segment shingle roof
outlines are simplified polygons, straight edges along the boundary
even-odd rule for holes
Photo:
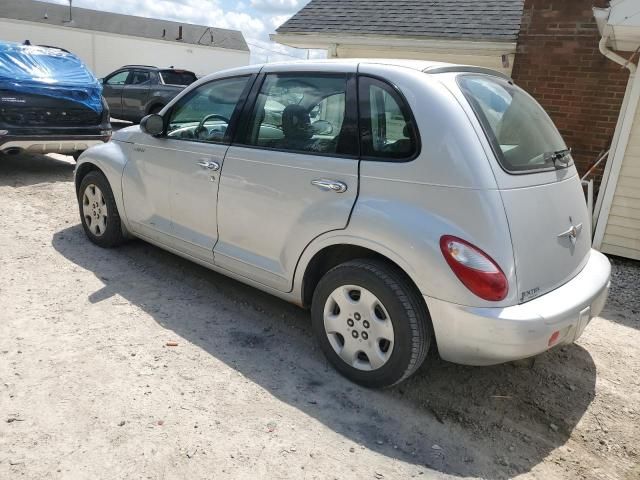
[[[307,5],[276,30],[278,34],[312,34],[387,35],[442,39],[505,41],[515,41],[519,32],[523,10],[523,0],[327,0],[311,0]]]
[[[69,25],[69,7],[67,6],[31,0],[0,0],[0,18],[4,18],[42,23],[52,25],[125,35],[151,39],[177,41],[179,26],[183,27],[182,38],[181,42],[190,44],[238,50],[249,51],[247,44],[241,32],[204,26],[113,13],[73,7],[73,23]]]

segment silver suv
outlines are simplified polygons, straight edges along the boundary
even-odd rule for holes
[[[414,61],[352,60],[272,64],[242,68],[213,74],[191,85],[158,114],[145,117],[140,126],[117,131],[110,143],[89,149],[80,159],[75,174],[82,225],[91,242],[111,248],[133,235],[311,310],[312,325],[322,349],[336,369],[355,382],[372,387],[390,386],[407,378],[421,366],[431,346],[446,360],[473,365],[487,365],[533,356],[555,346],[574,342],[605,304],[611,267],[605,256],[591,249],[589,216],[571,154],[549,117],[535,100],[498,72],[479,68]]]

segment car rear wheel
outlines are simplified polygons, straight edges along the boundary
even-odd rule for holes
[[[113,194],[107,179],[101,172],[91,171],[82,179],[78,195],[79,207],[82,225],[86,235],[94,243],[105,248],[117,246],[124,242],[124,238],[119,215]]]
[[[430,318],[424,302],[415,288],[401,271],[389,264],[375,260],[355,260],[340,265],[329,271],[320,281],[314,293],[312,304],[312,320],[315,333],[325,354],[336,369],[349,379],[364,386],[378,388],[391,386],[407,378],[417,370],[425,359],[432,338]]]

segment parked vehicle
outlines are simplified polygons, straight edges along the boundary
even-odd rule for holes
[[[62,153],[77,156],[88,147],[108,141],[112,133],[108,108],[102,97],[102,87],[95,77],[79,58],[65,50],[52,47],[35,46],[4,42],[0,42],[0,152],[16,153],[24,150],[34,153]]]
[[[118,245],[133,235],[311,310],[313,327],[320,345],[332,364],[349,379],[373,388],[397,384],[419,368],[432,345],[445,360],[473,365],[487,365],[534,356],[555,346],[574,342],[605,303],[611,269],[607,258],[591,248],[589,215],[571,155],[551,120],[535,100],[501,74],[487,69],[416,61],[355,60],[274,64],[241,68],[211,75],[192,85],[159,114],[145,117],[140,126],[117,131],[111,143],[93,148],[81,157],[75,178],[82,224],[89,240],[105,248]]]
[[[171,68],[162,69],[157,67],[140,65],[127,65],[105,77],[102,81],[104,90],[104,95],[110,107],[112,116],[119,119],[131,121],[137,123],[147,114],[158,113],[178,94],[187,86],[196,81],[197,77],[193,72]]]

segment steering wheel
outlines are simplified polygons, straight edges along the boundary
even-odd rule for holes
[[[215,118],[224,121],[227,125],[230,123],[230,119],[227,118],[221,115],[217,114],[213,113],[215,114],[210,114],[205,116],[200,122],[194,131],[196,138],[200,138],[200,133],[205,130],[204,125],[207,120],[213,119]]]

